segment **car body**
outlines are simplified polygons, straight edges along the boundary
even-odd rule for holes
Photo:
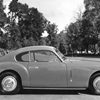
[[[21,48],[20,49],[13,51],[10,53],[0,58],[0,89],[2,93],[7,94],[17,93],[20,89],[21,87],[25,89],[49,89],[65,89],[63,90],[72,89],[76,89],[78,90],[85,89],[89,88],[92,92],[96,94],[100,94],[100,62],[99,60],[83,58],[79,59],[80,58],[71,58],[63,59],[64,57],[56,48],[49,46],[31,46],[27,47]]]

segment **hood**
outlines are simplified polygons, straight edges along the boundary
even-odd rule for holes
[[[80,68],[78,67],[83,68],[96,69],[100,69],[100,59],[98,58],[88,58],[82,57],[84,58],[80,57],[67,57],[67,60],[66,58],[65,63],[68,65],[66,66],[76,67]]]
[[[100,58],[94,58],[82,57],[67,57],[67,60],[74,61],[85,61],[96,62],[100,62]]]

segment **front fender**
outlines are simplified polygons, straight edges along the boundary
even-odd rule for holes
[[[28,73],[27,66],[25,66],[16,62],[2,62],[4,63],[0,63],[0,73],[2,73],[4,71],[8,70],[12,70],[16,72],[20,75],[22,82],[22,86],[30,86],[29,71]]]

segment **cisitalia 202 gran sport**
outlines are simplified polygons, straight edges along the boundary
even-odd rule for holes
[[[98,61],[86,59],[75,60],[65,59],[65,58],[58,50],[53,47],[47,46],[28,46],[30,47],[25,47],[14,51],[0,58],[0,91],[4,94],[14,94],[19,92],[21,88],[26,89],[62,89],[67,90],[71,89],[75,90],[85,89],[89,88],[90,89],[92,93],[100,95],[100,62]]]

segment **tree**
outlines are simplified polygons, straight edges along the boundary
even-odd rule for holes
[[[89,47],[93,46],[94,48],[94,54],[96,52],[95,47],[98,42],[98,39],[99,27],[97,27],[99,24],[100,23],[98,19],[100,15],[100,11],[99,13],[100,9],[99,10],[100,6],[100,1],[96,0],[84,0],[85,7],[86,9],[84,13],[83,14],[82,26],[81,30],[83,37],[83,44],[85,47],[88,54]]]
[[[11,22],[8,23],[10,24],[7,24],[5,28],[6,32],[5,34],[6,36],[7,44],[7,48],[10,49],[14,49],[21,48],[22,47],[21,42],[21,34],[19,28],[19,26],[13,21]]]
[[[54,47],[58,47],[57,40],[57,34],[58,30],[57,25],[53,23],[54,24],[48,23],[47,27],[46,28],[47,33],[49,34],[46,39],[46,41],[47,45],[54,46]]]
[[[5,15],[4,9],[5,9],[3,5],[3,0],[0,0],[0,27],[3,27],[7,20],[6,13]]]
[[[45,20],[42,14],[38,12],[38,10],[34,8],[29,8],[31,9],[28,9],[27,15],[24,19],[23,21],[23,19],[18,22],[20,23],[18,23],[20,27],[21,34],[22,38],[24,35],[26,38],[33,37],[36,42],[38,42],[41,38],[43,31],[44,33],[45,25]]]
[[[17,1],[19,0],[12,0],[10,4],[9,5],[9,10],[10,10],[9,14],[10,24],[13,23],[15,23],[16,27],[16,29],[15,29],[12,27],[10,27],[10,30],[14,30],[9,32],[11,33],[10,36],[13,37],[13,35],[17,38],[17,42],[15,43],[18,43],[19,46],[17,47],[20,47],[32,45],[36,45],[40,44],[40,42],[42,34],[44,31],[46,27],[47,21],[45,17],[44,17],[42,13],[39,12],[37,8],[31,7],[33,8],[29,8],[27,4],[22,4],[19,2]],[[13,32],[16,30],[18,32]],[[28,42],[25,42],[26,41]]]
[[[7,17],[4,11],[3,0],[0,0],[0,48],[6,48],[6,40],[3,39],[4,35],[3,37],[4,33],[3,30],[4,26],[7,21]]]
[[[58,47],[58,48],[63,54],[67,54],[66,53],[68,50],[68,46],[66,42],[66,34],[64,29],[63,31],[62,31],[58,34],[57,35]]]
[[[75,23],[71,23],[66,30],[66,41],[69,48],[69,52],[76,53],[77,50],[79,50],[81,41],[79,29],[77,28],[79,28],[78,25],[77,20]]]

